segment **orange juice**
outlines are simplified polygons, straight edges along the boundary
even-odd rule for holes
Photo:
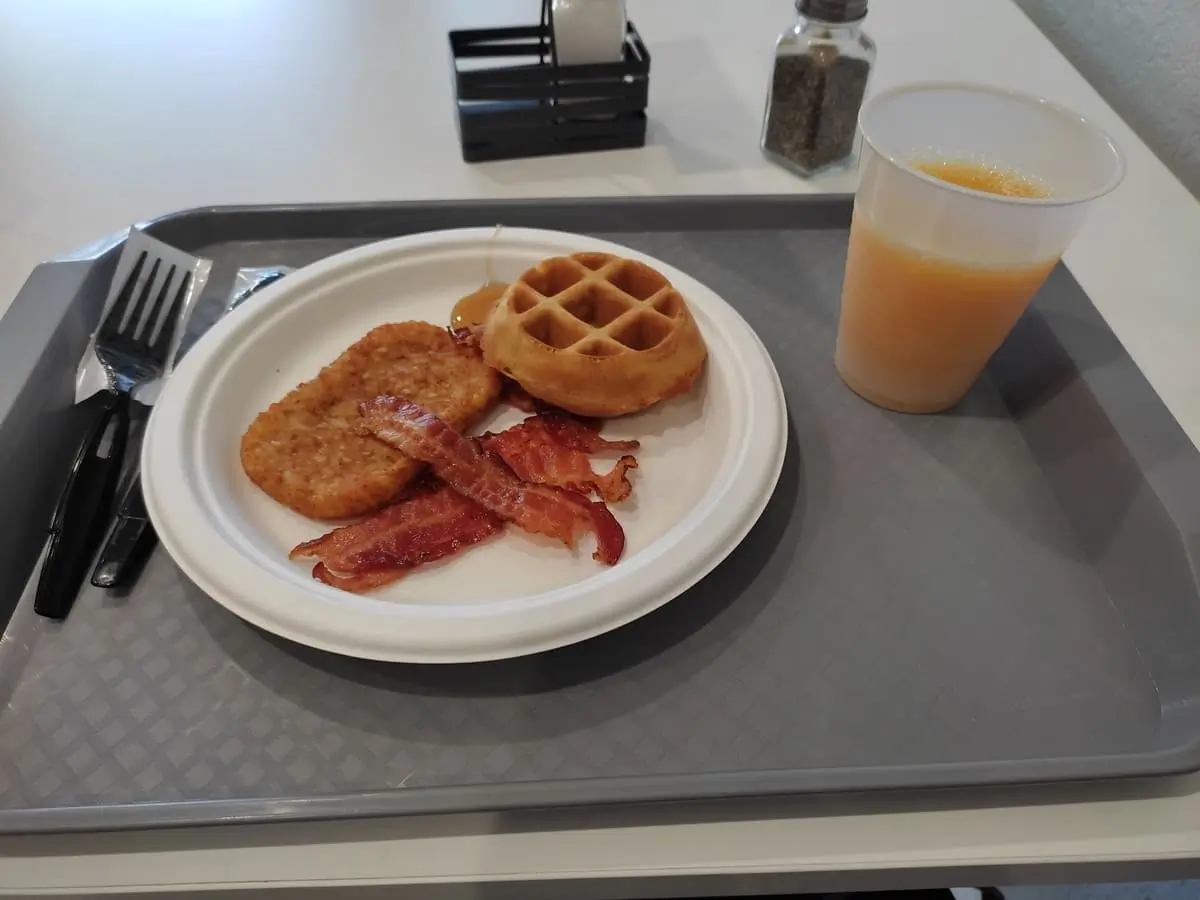
[[[1020,173],[977,162],[954,160],[935,159],[914,161],[912,167],[945,182],[970,189],[1003,196],[1034,199],[1047,197],[1049,192],[1034,180]]]
[[[903,412],[924,413],[943,411],[960,401],[1053,268],[1057,258],[1021,267],[986,267],[928,255],[879,234],[858,215],[852,224],[834,363],[848,387],[875,404]],[[913,165],[938,178],[965,187],[1009,196],[1042,197],[1046,192],[1026,178],[974,163],[933,161]]]

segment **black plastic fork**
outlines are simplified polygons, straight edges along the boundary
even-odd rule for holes
[[[108,388],[89,401],[91,418],[60,497],[51,523],[49,547],[35,594],[35,612],[50,618],[63,619],[71,609],[91,562],[108,527],[114,497],[123,464],[130,427],[132,393],[140,385],[163,375],[192,279],[191,271],[143,249],[137,255],[97,332],[93,348],[107,375]]]

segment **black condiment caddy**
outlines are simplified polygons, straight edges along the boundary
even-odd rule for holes
[[[649,82],[650,55],[631,21],[627,24],[622,62],[565,66],[557,64],[549,0],[544,0],[539,25],[450,31],[449,38],[453,60],[458,129],[464,162],[474,162],[639,147],[645,144]],[[517,63],[485,68],[470,67],[471,62],[489,59],[504,60]]]

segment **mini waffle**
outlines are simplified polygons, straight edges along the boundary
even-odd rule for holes
[[[579,253],[566,257],[553,257],[526,271],[498,301],[484,324],[482,343],[485,362],[517,381],[529,394],[565,410],[584,416],[610,417],[639,411],[661,400],[689,391],[708,354],[701,334],[682,297],[659,271],[642,263],[602,253]]]

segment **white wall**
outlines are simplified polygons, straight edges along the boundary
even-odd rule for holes
[[[1200,197],[1200,0],[1016,0],[1021,7],[1193,193]]]

